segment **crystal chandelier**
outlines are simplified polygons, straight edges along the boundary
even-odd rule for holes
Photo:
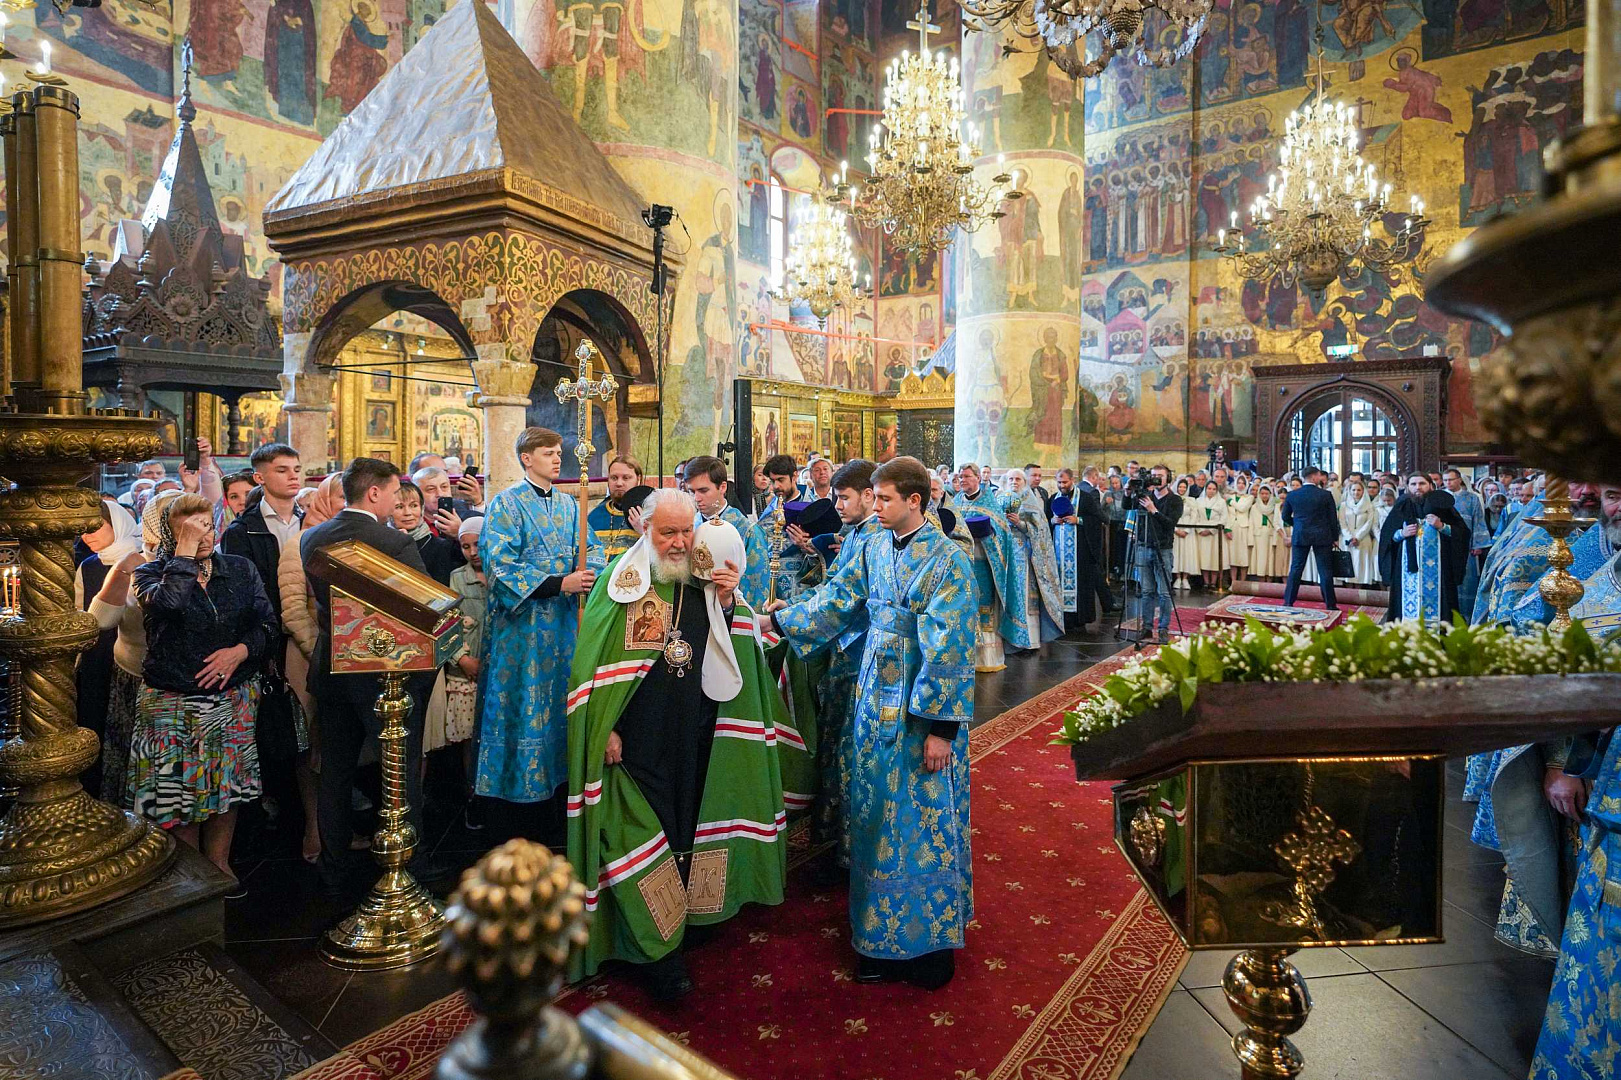
[[[856,263],[848,228],[848,215],[835,189],[824,184],[809,198],[807,207],[795,221],[785,262],[783,279],[772,295],[779,300],[805,303],[822,325],[835,307],[849,308],[871,298],[870,274],[864,286],[856,285]]]
[[[1165,68],[1188,56],[1198,44],[1215,0],[958,0],[972,20],[969,27],[983,31],[1007,29],[1018,36],[1041,43],[1053,65],[1075,78],[1090,78],[1102,72],[1117,54],[1129,55],[1141,65]],[[1180,38],[1175,46],[1149,47],[1167,27],[1176,28]],[[1097,57],[1086,61],[1086,39],[1097,33]]]
[[[1006,173],[999,173],[988,186],[973,179],[976,132],[970,130],[966,139],[957,59],[930,50],[927,37],[941,29],[930,22],[926,0],[906,28],[919,31],[919,53],[905,52],[889,66],[884,92],[882,121],[872,131],[867,159],[871,173],[851,205],[856,218],[868,227],[882,227],[894,246],[920,258],[948,246],[957,230],[972,232],[1002,215],[999,206],[1004,199],[1021,197]]]
[[[1381,274],[1416,255],[1424,244],[1424,231],[1430,224],[1419,196],[1413,194],[1399,230],[1392,230],[1386,221],[1392,185],[1380,183],[1373,164],[1364,161],[1358,151],[1361,136],[1353,109],[1327,101],[1322,50],[1323,33],[1317,27],[1317,87],[1311,99],[1287,118],[1278,169],[1268,179],[1268,190],[1249,206],[1249,227],[1240,227],[1237,211],[1232,214],[1230,230],[1220,230],[1214,250],[1232,262],[1245,279],[1276,280],[1287,288],[1297,282],[1313,293],[1320,293],[1339,276],[1354,276],[1362,267]],[[1390,237],[1386,239],[1373,236],[1376,222]]]

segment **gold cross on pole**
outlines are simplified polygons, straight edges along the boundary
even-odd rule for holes
[[[919,34],[920,52],[927,52],[929,48],[929,35],[941,32],[942,27],[930,21],[929,6],[927,0],[921,0],[916,19],[907,23],[906,28],[910,30],[916,30]]]
[[[587,503],[589,488],[588,461],[594,450],[590,437],[591,398],[599,395],[605,402],[617,391],[617,383],[605,365],[601,379],[591,380],[591,364],[598,351],[589,340],[583,340],[574,353],[579,363],[577,379],[571,380],[566,377],[555,387],[556,398],[563,404],[574,402],[578,405],[576,457],[580,468],[578,560],[577,570],[585,570],[588,545]],[[580,612],[583,619],[584,606],[582,601]]]

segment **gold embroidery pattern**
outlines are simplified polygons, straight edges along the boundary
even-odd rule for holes
[[[668,855],[662,862],[639,881],[638,887],[662,939],[668,941],[684,921],[687,908],[686,893],[682,886],[678,869],[673,855]]]
[[[723,848],[694,853],[688,874],[687,909],[691,914],[714,914],[723,911],[729,851]]]
[[[625,566],[614,580],[614,589],[622,591],[632,591],[641,587],[641,578],[638,570],[632,566]]]
[[[701,576],[711,574],[715,567],[714,558],[706,544],[699,544],[694,548],[691,559],[692,569],[695,575]]]

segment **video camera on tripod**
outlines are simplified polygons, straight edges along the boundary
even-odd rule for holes
[[[1126,499],[1131,505],[1135,505],[1139,499],[1145,496],[1154,485],[1151,468],[1139,466],[1136,472],[1126,477],[1124,488]]]

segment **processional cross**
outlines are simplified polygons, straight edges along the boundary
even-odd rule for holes
[[[919,31],[920,53],[927,53],[929,49],[929,35],[941,32],[941,26],[930,23],[930,17],[928,0],[922,0],[918,9],[916,18],[906,24],[906,29]]]
[[[588,542],[587,504],[589,489],[589,458],[595,449],[590,438],[591,397],[599,395],[605,402],[617,391],[617,382],[605,365],[601,379],[591,380],[592,358],[598,354],[591,340],[582,340],[575,352],[579,365],[577,379],[563,378],[555,388],[557,399],[563,404],[576,403],[578,407],[575,455],[580,468],[578,549],[577,556],[577,570],[586,569]],[[580,615],[583,621],[584,607],[583,601],[580,606]]]

